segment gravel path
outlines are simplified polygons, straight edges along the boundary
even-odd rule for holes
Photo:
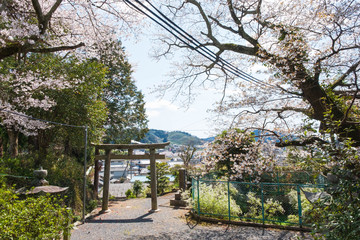
[[[299,239],[313,239],[296,232],[273,229],[266,229],[250,227],[202,224],[196,225],[196,222],[187,223],[185,216],[188,210],[174,208],[169,206],[169,200],[174,198],[174,194],[168,194],[158,198],[158,202],[160,211],[155,213],[148,213],[151,203],[149,198],[143,199],[135,199],[112,202],[109,205],[112,212],[95,216],[92,220],[87,220],[85,224],[79,226],[72,231],[71,240],[77,240],[92,239],[96,240],[141,239],[145,240],[152,239],[225,239],[254,240],[258,239],[271,240],[281,240]]]

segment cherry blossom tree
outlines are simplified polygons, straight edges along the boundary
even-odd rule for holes
[[[274,145],[269,140],[259,139],[256,142],[254,133],[250,133],[237,129],[230,129],[217,136],[213,142],[208,145],[204,153],[204,161],[207,167],[208,171],[214,170],[218,171],[221,175],[225,176],[233,180],[244,180],[244,177],[249,176],[258,181],[264,172],[271,172],[274,168],[276,163],[277,153],[275,150]]]
[[[4,0],[0,4],[0,60],[15,54],[25,54],[30,52],[41,53],[57,52],[67,50],[71,50],[85,47],[87,54],[90,54],[94,44],[101,46],[109,40],[117,39],[120,35],[123,36],[137,28],[134,23],[138,23],[140,19],[138,14],[132,10],[120,1],[110,1],[104,0],[98,1],[76,0]]]
[[[183,42],[191,44],[193,40],[180,41],[172,36],[161,33],[159,39],[166,47],[158,49],[157,56],[166,56],[176,51],[182,53],[186,60],[178,65],[169,84],[165,85],[165,89],[180,89],[191,94],[199,87],[216,88],[224,94],[215,111],[232,118],[232,125],[240,127],[250,126],[284,132],[289,129],[293,134],[297,127],[302,125],[301,119],[307,119],[321,132],[333,131],[343,139],[349,137],[360,143],[359,112],[359,96],[358,75],[360,68],[360,34],[359,1],[339,0],[312,0],[290,1],[256,0],[199,1],[195,0],[179,1],[164,2],[162,10],[166,15],[186,30],[200,42],[196,47],[190,47]],[[236,70],[229,71],[228,62],[263,81],[257,81],[250,77],[246,81],[236,76]],[[204,46],[215,53],[214,58],[207,58],[195,53],[194,49],[204,49]],[[338,121],[336,129],[329,125],[328,121]],[[307,141],[294,141],[293,144],[303,144]],[[308,143],[319,139],[310,137]]]
[[[56,103],[48,94],[53,90],[61,91],[67,88],[77,89],[74,82],[69,83],[69,79],[83,81],[73,76],[67,76],[67,72],[58,63],[44,61],[47,57],[33,62],[29,59],[37,54],[57,53],[57,57],[52,55],[60,63],[66,64],[70,55],[84,60],[93,57],[99,57],[98,53],[110,43],[117,41],[120,36],[124,37],[130,32],[136,32],[140,17],[122,2],[107,1],[67,0],[5,0],[0,2],[0,59],[2,67],[1,71],[0,108],[4,110],[1,114],[1,121],[8,131],[9,140],[13,155],[17,155],[17,140],[19,132],[28,135],[37,134],[38,130],[45,129],[47,124],[23,117],[22,114],[32,115],[41,112],[51,112]],[[5,111],[11,111],[18,114],[10,114]]]
[[[47,92],[51,90],[60,90],[74,86],[70,82],[65,80],[66,74],[62,67],[64,66],[59,64],[57,66],[53,65],[51,67],[43,68],[43,62],[36,64],[36,61],[31,61],[32,64],[24,64],[18,65],[14,58],[1,61],[0,79],[1,77],[0,87],[1,91],[0,102],[1,109],[0,113],[1,125],[6,127],[9,139],[10,147],[10,151],[14,157],[17,155],[18,135],[21,132],[26,135],[32,135],[36,134],[38,129],[44,129],[48,127],[44,122],[31,119],[23,116],[35,111],[49,111],[56,103],[53,99],[48,96]],[[52,62],[43,60],[48,64],[53,64],[60,59],[58,58]]]

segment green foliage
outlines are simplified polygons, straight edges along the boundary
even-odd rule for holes
[[[157,187],[157,193],[160,194],[164,193],[164,192],[167,188],[169,184],[169,179],[166,175],[170,173],[169,168],[169,167],[166,162],[156,162],[156,169]],[[147,177],[148,181],[146,182],[150,183],[152,181],[151,180],[151,170],[149,165],[148,168],[150,171]],[[150,184],[149,185],[150,188]]]
[[[217,215],[221,215],[228,216],[228,201],[227,186],[222,183],[217,183],[211,184],[201,183],[199,187],[200,195],[199,197],[200,201],[200,211],[205,213],[209,213]],[[236,203],[232,196],[230,196],[230,212],[231,216],[238,216],[243,212],[240,208]],[[198,207],[198,200],[195,196],[193,206],[197,209]],[[237,190],[232,190],[235,191]]]
[[[129,189],[125,192],[126,198],[136,198],[136,196],[131,189]]]
[[[88,201],[86,205],[86,212],[91,212],[95,209],[96,209],[98,205],[98,201],[93,199],[92,199]]]
[[[248,202],[248,210],[244,217],[251,218],[262,219],[262,203],[261,198],[256,197],[256,195],[254,192],[250,192],[247,194]],[[285,212],[285,211],[280,202],[271,198],[269,198],[265,200],[264,205],[264,218],[267,219],[273,219],[278,216],[279,216]]]
[[[301,200],[302,220],[303,223],[312,223],[316,221],[316,218],[314,218],[313,210],[314,206],[306,199],[305,195],[301,190],[300,194]],[[288,193],[289,201],[294,213],[297,213],[298,209],[298,195],[297,190],[293,189]],[[288,217],[288,221],[291,222],[297,223],[299,222],[299,218],[298,214],[294,215],[289,215]],[[307,193],[308,192],[319,192],[319,189],[310,188],[306,188]]]
[[[327,125],[332,127],[326,129],[326,141],[308,146],[302,149],[310,154],[298,157],[297,161],[311,168],[321,171],[323,175],[328,176],[329,186],[325,191],[331,195],[331,200],[325,199],[321,199],[317,202],[315,202],[312,211],[305,211],[305,215],[314,220],[314,233],[320,233],[325,239],[357,239],[360,234],[360,210],[359,212],[360,200],[359,196],[360,188],[360,165],[359,148],[354,146],[354,142],[349,139],[344,139],[344,135],[340,136],[335,133],[341,130],[343,135],[345,130],[341,128],[341,122],[333,120],[334,116],[330,110],[324,115],[327,120]],[[318,234],[316,238],[321,238]]]
[[[69,58],[63,66],[67,71],[67,75],[71,82],[75,82],[81,79],[74,87],[52,92],[48,94],[55,100],[56,104],[51,111],[41,113],[41,118],[57,122],[80,126],[88,125],[88,137],[88,142],[99,142],[103,135],[104,131],[103,126],[106,120],[107,114],[106,106],[101,98],[103,90],[107,86],[107,81],[105,77],[106,69],[103,65],[95,61],[87,60],[81,62],[74,58]],[[56,127],[42,131],[37,137],[39,142],[44,144],[42,147],[46,149],[49,148],[49,143],[60,143],[65,153],[69,155],[74,154],[79,155],[83,154],[84,140],[84,129],[80,128],[73,128],[56,126]]]
[[[143,189],[143,184],[140,180],[136,180],[133,185],[133,193],[134,193],[137,198],[139,194],[142,193]]]
[[[179,170],[183,168],[183,166],[182,165],[178,165],[178,164],[170,168],[170,170],[169,170],[171,175],[174,176],[174,187],[177,187],[178,189],[179,185]]]
[[[326,191],[332,195],[331,201],[320,201],[316,203],[312,215],[316,216],[319,220],[315,226],[316,231],[322,233],[326,239],[357,239],[360,234],[360,207],[360,196],[359,198],[360,186],[359,178],[360,176],[360,169],[359,154],[356,148],[352,147],[353,143],[352,141],[345,141],[343,144],[326,146],[329,158],[333,163],[328,175],[330,175],[337,180],[332,180],[330,186]]]
[[[66,193],[67,197],[65,200],[67,205],[71,207],[75,211],[80,212],[82,209],[83,173],[83,167],[82,162],[79,162],[76,158],[65,155],[57,154],[51,151],[43,160],[43,168],[48,170],[48,175],[46,178],[50,184],[62,187],[69,187]],[[39,157],[35,154],[29,154],[15,158],[0,158],[0,166],[6,166],[5,171],[1,172],[2,173],[10,174],[18,176],[26,176],[33,177],[33,170],[38,168],[35,165],[36,159]],[[16,184],[16,188],[27,186],[31,183],[32,179],[27,179],[6,177],[6,184],[9,186]],[[90,202],[94,197],[91,195],[93,191],[89,188],[91,184],[87,183],[88,188],[87,190],[88,196],[87,198]]]
[[[0,227],[1,239],[61,239],[61,232],[67,229],[68,220],[70,216],[70,212],[60,205],[61,199],[57,199],[55,196],[44,195],[36,197],[28,197],[21,201],[16,195],[12,189],[6,189],[3,185],[0,189]]]
[[[131,66],[126,57],[123,47],[121,46],[121,42],[111,42],[107,44],[106,49],[102,48],[100,52],[100,62],[104,64],[108,69],[106,76],[108,83],[102,96],[103,99],[109,112],[106,124],[106,135],[105,142],[110,143],[130,143],[131,139],[138,140],[143,138],[148,130],[147,125],[148,121],[145,112],[145,107],[144,96],[137,88],[134,81],[131,76],[132,72],[133,72]]]

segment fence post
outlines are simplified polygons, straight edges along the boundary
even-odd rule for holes
[[[277,177],[277,194],[279,195],[280,186],[279,183],[279,172],[276,173],[277,175],[276,179]]]
[[[265,216],[264,201],[263,187],[263,183],[260,184],[261,188],[261,196],[262,212],[262,216],[263,226],[265,223]]]
[[[297,188],[298,202],[298,207],[299,223],[301,229],[302,226],[302,212],[301,201],[301,197],[299,184],[297,184]]]
[[[200,196],[199,189],[199,178],[197,178],[197,199],[198,211],[198,215],[200,215],[200,197],[199,194]]]
[[[195,182],[193,176],[192,179],[192,186],[191,184],[192,188],[191,186],[192,198],[194,204],[194,196],[195,192],[194,188]]]
[[[230,200],[230,184],[228,180],[227,183],[228,187],[227,185],[228,189],[228,213],[229,223],[231,220],[231,215]]]

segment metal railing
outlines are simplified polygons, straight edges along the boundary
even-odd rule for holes
[[[310,215],[314,205],[305,197],[311,195],[317,195],[325,190],[326,184],[307,184],[285,183],[266,183],[262,182],[256,183],[207,180],[197,179],[192,179],[192,202],[195,212],[199,215],[205,215],[221,219],[232,221],[238,220],[265,224],[266,223],[288,226],[310,226],[314,221]]]

